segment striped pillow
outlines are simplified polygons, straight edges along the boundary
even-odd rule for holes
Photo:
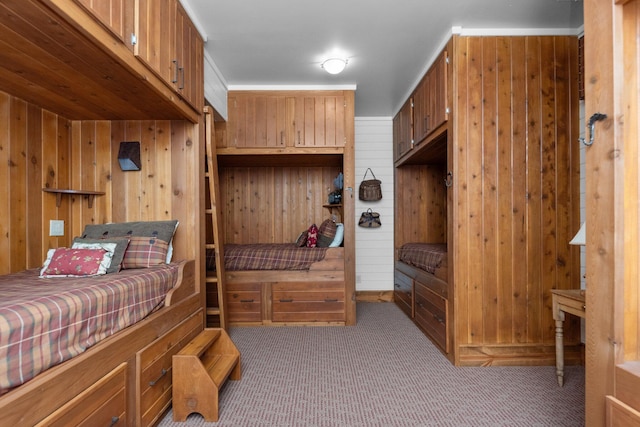
[[[168,243],[155,237],[149,237],[133,236],[129,238],[129,244],[123,258],[122,265],[122,269],[144,268],[165,263],[168,249]]]

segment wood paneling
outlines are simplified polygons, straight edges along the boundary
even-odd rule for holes
[[[10,166],[0,171],[0,176],[6,184],[7,191],[0,194],[0,246],[8,255],[0,258],[0,273],[7,273],[40,266],[48,249],[70,244],[74,236],[80,235],[86,224],[119,221],[179,219],[180,223],[174,243],[174,259],[197,258],[200,243],[199,196],[200,182],[199,178],[201,147],[200,126],[184,121],[71,121],[0,91],[0,160]],[[142,170],[138,172],[124,172],[120,170],[117,158],[120,141],[141,141]],[[93,208],[89,208],[85,195],[64,195],[58,208],[55,195],[42,192],[43,187],[103,191],[106,195],[95,197]],[[49,223],[51,219],[65,220],[65,237],[49,237]]]
[[[338,167],[295,167],[221,167],[219,171],[221,199],[224,205],[223,218],[225,234],[225,243],[247,244],[252,243],[285,243],[294,242],[298,235],[313,223],[320,225],[323,220],[330,217],[330,212],[322,206],[327,203],[328,194],[333,190],[333,180],[342,169]]]
[[[569,289],[579,286],[578,251],[567,244],[579,226],[579,168],[578,147],[575,143],[578,119],[577,102],[577,39],[569,37],[461,37],[456,39],[454,66],[455,120],[453,140],[454,184],[457,197],[454,203],[453,246],[456,263],[453,273],[458,301],[456,312],[458,345],[552,344],[554,335],[550,307],[550,288]],[[577,323],[569,320],[567,343],[574,343],[579,339]]]
[[[577,143],[579,117],[577,87],[577,37],[461,37],[455,36],[447,49],[451,58],[449,79],[453,109],[441,137],[429,139],[396,162],[396,248],[407,242],[447,242],[449,251],[449,340],[452,344],[449,356],[454,363],[462,365],[518,364],[553,363],[554,327],[551,312],[550,289],[572,289],[580,286],[579,249],[568,244],[579,227],[579,147]],[[579,321],[570,317],[565,323],[565,338],[573,363],[578,359]],[[450,170],[452,174],[450,189],[443,185]]]

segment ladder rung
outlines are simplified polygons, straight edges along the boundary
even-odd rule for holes
[[[219,315],[220,313],[220,309],[215,307],[207,307],[206,310],[206,314],[209,315]]]
[[[216,245],[211,243],[206,243],[208,244],[205,244],[206,249],[215,249],[216,247]]]
[[[205,208],[205,213],[207,214],[211,214],[213,213],[213,209],[209,208],[207,208],[206,210]]]
[[[207,283],[218,283],[218,278],[215,276],[206,276],[205,281]]]

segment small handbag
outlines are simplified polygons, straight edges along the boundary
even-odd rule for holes
[[[373,209],[369,209],[362,213],[358,223],[359,226],[366,228],[378,228],[381,226],[381,222],[379,213],[371,211]]]
[[[359,199],[365,201],[376,201],[382,199],[381,181],[377,179],[370,168],[366,169],[363,179],[359,187]],[[371,172],[373,179],[366,180],[367,172]]]

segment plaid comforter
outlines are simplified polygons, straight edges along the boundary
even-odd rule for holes
[[[41,372],[81,353],[101,340],[142,319],[163,303],[166,293],[174,286],[178,273],[178,263],[144,269],[124,270],[118,273],[82,278],[38,278],[39,270],[33,269],[0,277],[0,394],[31,379]]]
[[[424,270],[434,275],[436,269],[441,266],[447,255],[447,245],[445,244],[417,243],[408,243],[401,247],[398,254],[399,260]]]
[[[229,271],[258,270],[308,270],[313,263],[324,259],[327,248],[315,248],[299,247],[294,244],[287,243],[283,244],[249,244],[245,245],[231,244],[224,245],[225,269]],[[213,250],[207,250],[207,270],[215,270],[215,254]]]

